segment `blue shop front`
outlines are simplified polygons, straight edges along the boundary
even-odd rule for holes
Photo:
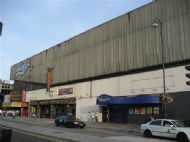
[[[162,116],[162,104],[160,101],[160,97],[157,95],[150,95],[144,94],[135,96],[125,97],[112,96],[105,94],[101,94],[103,95],[98,96],[96,102],[96,104],[100,106],[100,108],[102,111],[102,118],[103,122],[125,123],[130,123],[139,124],[144,123],[149,121],[152,115],[155,117],[153,118],[161,118]]]

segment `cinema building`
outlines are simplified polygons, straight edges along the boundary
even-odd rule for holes
[[[189,72],[185,68],[190,62],[190,0],[157,0],[102,24],[67,40],[16,64],[11,67],[11,79],[15,80],[15,84],[24,83],[22,90],[26,91],[26,100],[29,104],[29,114],[35,113],[39,117],[53,118],[59,115],[66,114],[72,114],[86,122],[88,113],[94,111],[98,111],[98,121],[102,122],[131,123],[141,123],[149,120],[152,114],[157,118],[167,117],[168,118],[190,120],[190,113],[187,113],[186,108],[190,107],[190,87],[185,82],[189,80],[185,75]]]

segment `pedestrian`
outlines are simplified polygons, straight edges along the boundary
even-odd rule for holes
[[[98,122],[98,112],[96,110],[95,115],[95,121]]]
[[[92,122],[95,122],[95,114],[94,110],[92,110],[91,115]]]
[[[152,113],[151,117],[151,121],[155,120],[154,119],[154,115]]]
[[[107,121],[105,122],[109,122],[110,120],[110,112],[108,108],[107,111]]]
[[[32,114],[32,115],[32,116],[35,121],[36,117],[35,113]]]
[[[87,117],[88,122],[91,122],[91,115],[89,110]]]
[[[3,116],[5,117],[6,113],[5,109],[3,112]]]
[[[12,111],[12,118],[15,119],[16,115],[15,111]]]
[[[4,111],[4,116],[7,116],[7,110]]]

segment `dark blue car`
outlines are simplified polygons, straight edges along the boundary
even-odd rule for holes
[[[55,123],[57,127],[62,126],[64,126],[68,128],[75,128],[76,127],[83,128],[87,125],[83,122],[78,120],[76,120],[74,116],[70,115],[62,115],[64,116],[59,116],[55,119]]]

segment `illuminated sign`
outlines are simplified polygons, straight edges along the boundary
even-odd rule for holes
[[[24,75],[24,74],[30,66],[30,64],[21,63],[17,68],[16,71],[16,77]]]
[[[1,105],[3,105],[3,107],[21,107],[22,103],[20,102],[5,102]]]

